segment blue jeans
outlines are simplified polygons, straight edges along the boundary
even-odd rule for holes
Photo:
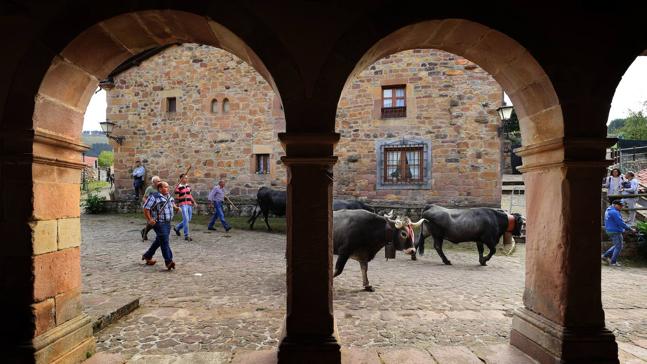
[[[611,257],[611,263],[614,264],[617,262],[617,259],[623,247],[623,238],[622,233],[614,232],[610,232],[606,234],[608,234],[613,244],[613,246],[606,251],[603,255],[605,257]]]
[[[182,215],[182,222],[179,223],[174,229],[179,230],[183,228],[184,236],[189,236],[189,222],[191,221],[192,217],[192,205],[181,205],[180,208]]]
[[[213,228],[214,225],[217,219],[219,219],[226,230],[227,230],[231,227],[230,226],[227,222],[224,217],[224,214],[222,206],[222,202],[218,201],[214,201],[213,203],[214,209],[214,214],[211,219],[208,225],[208,228]]]
[[[156,234],[156,238],[144,255],[144,257],[148,259],[152,259],[152,258],[159,247],[161,247],[161,251],[166,264],[170,263],[173,259],[173,255],[170,246],[169,241],[169,237],[171,226],[171,222],[157,222],[153,227]]]

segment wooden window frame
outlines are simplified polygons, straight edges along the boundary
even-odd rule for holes
[[[255,174],[263,175],[267,175],[270,174],[270,154],[264,153],[258,153],[260,154],[255,154]],[[264,170],[263,172],[261,168],[259,168],[264,161]]]
[[[423,183],[425,174],[424,167],[424,146],[391,146],[383,148],[383,174],[382,178],[384,184],[394,185],[397,184],[412,184]],[[407,178],[406,175],[407,166],[412,166],[408,162],[406,155],[407,152],[418,152],[417,164],[413,164],[413,166],[418,166],[419,169],[418,178],[415,179],[411,177]],[[397,170],[401,176],[406,176],[403,178],[396,177],[394,178],[389,176],[388,173],[389,167],[394,165],[389,164],[388,154],[393,152],[400,152],[399,164],[397,166]]]
[[[397,118],[406,117],[406,85],[389,85],[387,86],[382,86],[381,93],[381,116],[383,119],[392,118]],[[385,97],[384,95],[386,90],[391,90],[391,97]],[[391,100],[391,107],[385,107],[385,101],[389,99]],[[402,89],[404,96],[398,97],[396,91]],[[404,106],[396,106],[398,100],[402,100]]]

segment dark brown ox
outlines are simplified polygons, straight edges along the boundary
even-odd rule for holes
[[[403,251],[407,254],[414,254],[412,226],[420,225],[423,220],[415,224],[409,224],[401,220],[395,220],[364,210],[340,210],[333,212],[333,234],[334,254],[338,255],[334,273],[335,277],[341,274],[348,259],[351,258],[359,262],[362,273],[364,290],[369,291],[374,291],[370,285],[367,276],[368,262],[374,258],[378,251],[388,245],[392,245],[395,250]]]

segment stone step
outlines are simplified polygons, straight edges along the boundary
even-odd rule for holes
[[[90,293],[83,293],[81,298],[86,312],[93,320],[93,332],[95,333],[115,322],[133,311],[139,307],[139,301],[140,297],[114,296]]]
[[[407,347],[382,348],[378,347],[368,348],[345,348],[341,350],[342,358],[342,364],[481,364],[536,364],[537,362],[509,344],[470,347],[462,346],[431,346],[426,349]],[[137,354],[127,361],[128,364],[207,364],[275,364],[277,360],[276,350],[261,350],[263,351],[239,352],[203,352],[162,355],[145,355]],[[86,363],[96,364],[100,363],[113,364],[118,362],[92,362],[86,361]]]
[[[118,354],[102,352],[98,352],[82,363],[87,364],[123,364],[127,362],[127,360],[122,354]]]

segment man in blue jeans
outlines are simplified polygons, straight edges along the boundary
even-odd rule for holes
[[[223,210],[222,205],[224,201],[225,195],[224,188],[225,184],[225,180],[220,180],[218,184],[209,192],[208,200],[212,202],[214,207],[214,214],[211,220],[208,225],[208,230],[212,230],[215,231],[214,225],[216,221],[216,218],[220,220],[226,232],[227,232],[232,228],[225,219]]]
[[[604,221],[605,229],[613,244],[613,246],[606,251],[601,257],[602,260],[608,263],[612,266],[621,266],[617,263],[617,259],[623,247],[623,232],[626,230],[630,230],[635,232],[635,229],[627,225],[623,220],[620,213],[623,205],[621,200],[616,200],[605,210],[605,219]]]
[[[144,205],[144,214],[149,225],[152,225],[156,234],[156,238],[147,251],[142,256],[142,260],[145,260],[146,265],[153,265],[157,262],[152,258],[157,250],[160,246],[167,270],[175,269],[175,265],[169,242],[169,236],[171,228],[171,223],[174,213],[178,208],[175,204],[173,198],[169,193],[169,186],[167,182],[161,181],[157,186],[158,192],[151,194]]]

